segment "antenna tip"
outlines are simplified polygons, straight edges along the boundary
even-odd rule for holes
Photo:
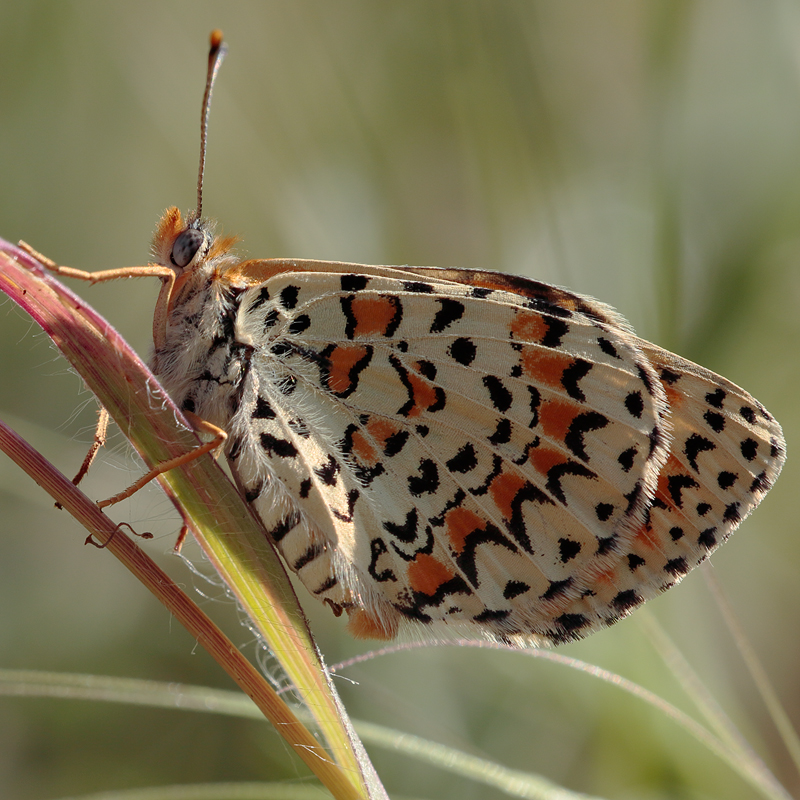
[[[223,34],[220,29],[216,29],[211,32],[210,39],[210,44],[212,52],[218,50],[221,46],[223,42]]]

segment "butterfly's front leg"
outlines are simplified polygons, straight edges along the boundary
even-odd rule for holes
[[[19,247],[31,256],[45,268],[61,276],[87,281],[91,284],[126,278],[141,277],[158,277],[169,282],[174,282],[175,274],[171,268],[153,264],[143,266],[129,267],[92,272],[59,265],[51,259],[38,252],[24,241],[19,241]]]

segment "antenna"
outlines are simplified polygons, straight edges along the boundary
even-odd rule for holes
[[[202,196],[206,151],[208,122],[210,109],[210,102],[213,88],[219,68],[227,53],[227,46],[223,40],[222,30],[216,29],[211,34],[207,77],[202,106],[201,121],[200,157],[197,190],[197,207],[192,216],[191,226],[195,227],[201,218],[202,210]]]

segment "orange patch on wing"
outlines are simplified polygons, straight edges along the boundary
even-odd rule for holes
[[[560,386],[563,372],[574,363],[572,357],[530,346],[524,348],[521,352],[520,365],[525,376],[538,382],[553,386]]]
[[[408,583],[413,590],[429,596],[435,595],[439,588],[454,577],[454,573],[443,563],[429,554],[418,554],[408,568]]]
[[[549,400],[542,404],[540,409],[539,424],[546,436],[562,443],[569,428],[579,411],[578,407],[562,400]]]
[[[387,440],[392,436],[398,433],[401,429],[400,427],[383,418],[372,418],[367,425],[367,431],[378,443],[382,449],[385,449]]]
[[[596,594],[600,594],[604,590],[611,590],[616,591],[618,579],[618,566],[614,565],[592,576],[591,583]]]
[[[437,396],[434,388],[422,378],[413,373],[408,373],[408,380],[411,385],[411,395],[414,405],[409,411],[407,417],[413,417],[418,416],[437,401]]]
[[[366,438],[365,433],[361,430],[357,430],[352,437],[352,452],[361,463],[366,465],[373,466],[378,462],[378,454],[374,447]]]
[[[361,297],[355,296],[352,301],[350,308],[356,321],[356,325],[353,334],[354,338],[373,335],[385,335],[388,328],[397,322],[397,318],[401,311],[399,307],[388,297]]]
[[[394,639],[397,633],[399,624],[399,614],[389,616],[385,614],[380,616],[370,614],[366,609],[348,609],[348,617],[347,630],[356,639],[369,639],[390,640]]]
[[[553,466],[565,463],[567,460],[562,452],[549,448],[540,447],[530,451],[529,459],[538,473],[545,477]]]
[[[447,537],[454,549],[459,553],[462,551],[466,537],[475,530],[480,530],[484,528],[486,524],[482,518],[473,512],[463,508],[452,508],[445,516],[445,529]]]
[[[677,507],[669,490],[669,479],[677,475],[685,474],[685,469],[673,454],[670,454],[658,477],[657,485],[654,497],[665,505],[664,513],[671,513],[677,511]]]
[[[662,385],[666,393],[669,404],[671,410],[682,408],[685,399],[683,393],[679,392],[674,385],[662,380]]]
[[[526,483],[526,480],[519,475],[514,473],[501,473],[493,479],[489,487],[489,491],[495,504],[506,520],[510,520],[513,514],[512,504],[517,495]]]
[[[328,385],[331,391],[342,394],[352,387],[351,371],[356,364],[367,355],[367,347],[359,345],[338,345],[328,357],[329,364]]]
[[[636,531],[633,538],[636,544],[649,550],[659,550],[660,548],[658,538],[648,526],[643,523]]]
[[[540,314],[525,309],[521,309],[516,311],[511,324],[511,332],[514,339],[522,341],[533,342],[540,342],[542,338],[546,335],[548,329]]]
[[[676,508],[668,489],[668,476],[661,473],[658,478],[656,490],[654,494],[654,499],[664,504],[666,508],[662,509],[665,513],[672,513]]]

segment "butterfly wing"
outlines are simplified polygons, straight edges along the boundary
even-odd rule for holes
[[[701,394],[721,388],[759,414],[761,406],[728,382],[635,338],[620,317],[603,304],[542,284],[478,271],[400,270],[329,265],[284,262],[269,278],[263,268],[242,295],[236,325],[238,339],[253,346],[250,370],[232,428],[231,462],[243,492],[255,506],[288,563],[312,593],[338,610],[347,609],[355,633],[391,637],[403,619],[430,624],[445,622],[508,639],[560,641],[586,633],[621,616],[680,577],[713,549],[758,501],[779,468],[780,432],[773,422],[761,427],[738,415],[753,440],[775,442],[749,464],[751,481],[766,470],[762,485],[745,496],[729,487],[709,518],[696,511],[720,472],[733,470],[731,448],[745,440],[744,429],[719,442],[712,467],[709,452],[686,445],[707,421]],[[669,363],[681,377],[675,389],[663,372]],[[716,519],[718,538],[700,537]],[[674,538],[681,521],[686,534]]]

